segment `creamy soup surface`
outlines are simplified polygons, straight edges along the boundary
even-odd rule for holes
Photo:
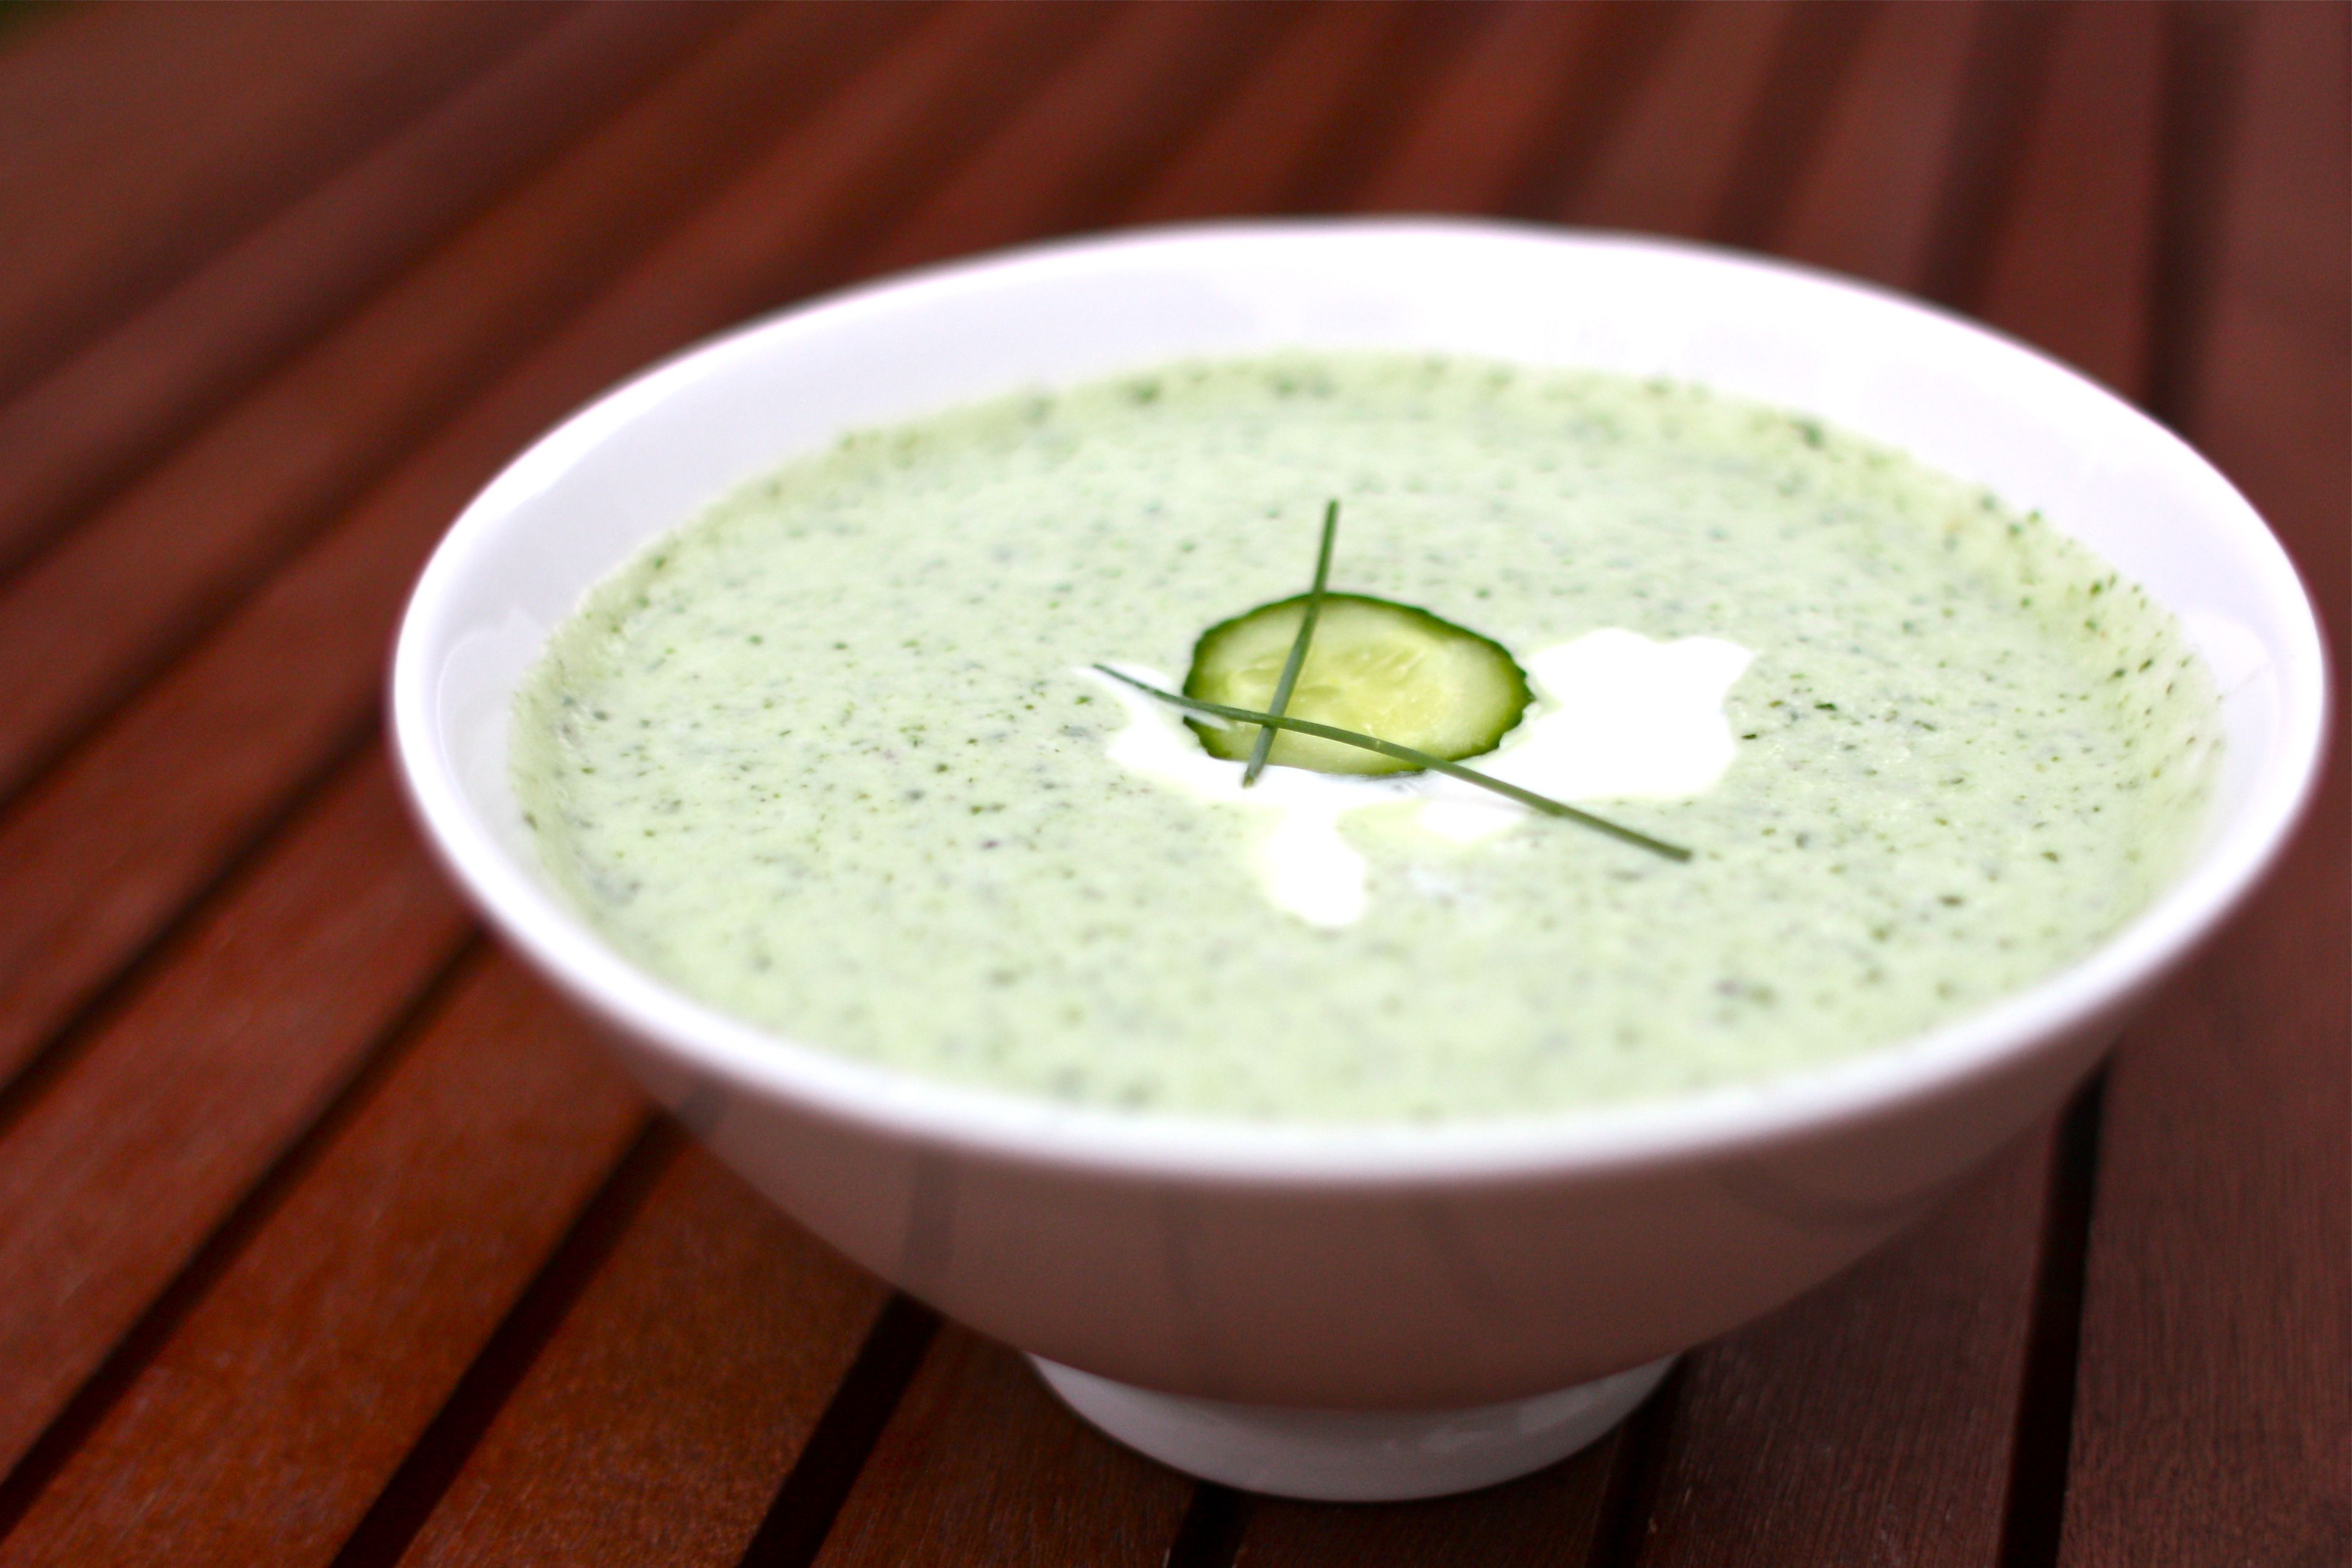
[[[1180,364],[1058,393],[1013,395],[847,438],[723,500],[607,579],[556,633],[517,700],[513,776],[551,877],[616,950],[683,990],[801,1043],[911,1072],[1090,1106],[1265,1120],[1362,1121],[1514,1116],[1735,1083],[1883,1046],[1971,1011],[2076,959],[2146,906],[2195,839],[2221,736],[2211,681],[2167,612],[2041,520],[1891,449],[1788,412],[1683,384],[1444,357],[1308,353]],[[1180,686],[1204,628],[1306,589],[1326,500],[1342,503],[1332,588],[1412,605],[1501,644],[1529,674],[1536,701],[1497,750],[1468,762],[1692,850],[1683,864],[1426,774],[1357,780],[1276,766],[1250,792],[1165,709],[1091,668]]]

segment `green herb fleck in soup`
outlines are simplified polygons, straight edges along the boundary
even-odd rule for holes
[[[730,497],[601,584],[554,637],[517,701],[513,774],[551,876],[617,950],[688,993],[806,1045],[924,1075],[1092,1106],[1321,1122],[1516,1116],[1745,1081],[1898,1041],[2051,973],[2126,923],[2177,868],[2198,829],[2221,731],[2211,683],[2171,617],[2087,551],[1980,490],[1816,421],[1688,385],[1449,358],[1298,354],[1179,365],[1055,395],[1011,396],[845,440]],[[1622,826],[1617,838],[1433,771],[1337,771],[1344,745],[1246,726],[1172,706],[1204,647],[1225,706],[1258,710],[1286,660],[1330,500],[1344,509],[1320,610],[1276,713],[1353,731],[1408,707],[1427,734],[1451,733],[1416,661],[1454,658],[1476,700],[1454,763]]]

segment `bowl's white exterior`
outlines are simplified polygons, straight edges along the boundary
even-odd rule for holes
[[[2127,1013],[2241,898],[2277,847],[2311,786],[2325,724],[2324,666],[2315,620],[2287,559],[2242,498],[2182,443],[2089,382],[2016,344],[1900,299],[1801,270],[1675,245],[1462,223],[1211,226],[1036,248],[847,294],[720,338],[612,392],[521,455],[459,518],[415,591],[395,658],[392,706],[401,763],[422,819],[457,878],[519,950],[597,1016],[639,1079],[764,1193],[855,1259],[970,1325],[1055,1362],[1127,1383],[1223,1401],[1347,1407],[1459,1406],[1520,1397],[1641,1363],[1723,1331],[1821,1280],[1897,1228],[2050,1107],[2092,1066]],[[2182,615],[2222,681],[2230,746],[2216,814],[2194,862],[2158,904],[2086,961],[1986,1012],[1909,1043],[1800,1076],[1665,1102],[1517,1122],[1429,1129],[1280,1129],[1086,1112],[900,1077],[769,1036],[709,1011],[615,957],[544,885],[506,781],[509,697],[549,629],[633,550],[735,485],[837,434],[1029,383],[1058,384],[1161,360],[1295,345],[1428,349],[1688,377],[1826,416],[2042,510]]]

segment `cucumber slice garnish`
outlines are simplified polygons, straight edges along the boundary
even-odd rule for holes
[[[1289,716],[1367,734],[1454,762],[1492,751],[1519,721],[1532,696],[1525,673],[1499,644],[1414,606],[1364,595],[1326,593],[1307,656],[1285,711]],[[1199,640],[1182,693],[1188,697],[1236,708],[1266,709],[1310,597],[1302,595],[1265,605],[1212,627]],[[1416,771],[1411,763],[1336,742],[1285,731],[1274,741],[1269,762],[1333,773],[1374,774]],[[1246,759],[1260,731],[1254,725],[1218,726],[1188,719],[1210,754],[1234,761]]]

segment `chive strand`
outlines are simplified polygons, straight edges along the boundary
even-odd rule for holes
[[[1278,717],[1286,714],[1320,613],[1328,584],[1339,511],[1339,501],[1335,497],[1327,503],[1313,583],[1296,638],[1287,655],[1266,710]],[[1265,765],[1277,732],[1275,727],[1261,727],[1245,766],[1241,783],[1244,788],[1252,787]]]
[[[1496,793],[1544,814],[1566,819],[1678,863],[1689,861],[1692,852],[1597,816],[1418,750],[1379,738],[1276,713],[1230,707],[1170,692],[1097,663],[1097,670],[1173,706],[1227,720],[1300,733],[1387,755]]]

